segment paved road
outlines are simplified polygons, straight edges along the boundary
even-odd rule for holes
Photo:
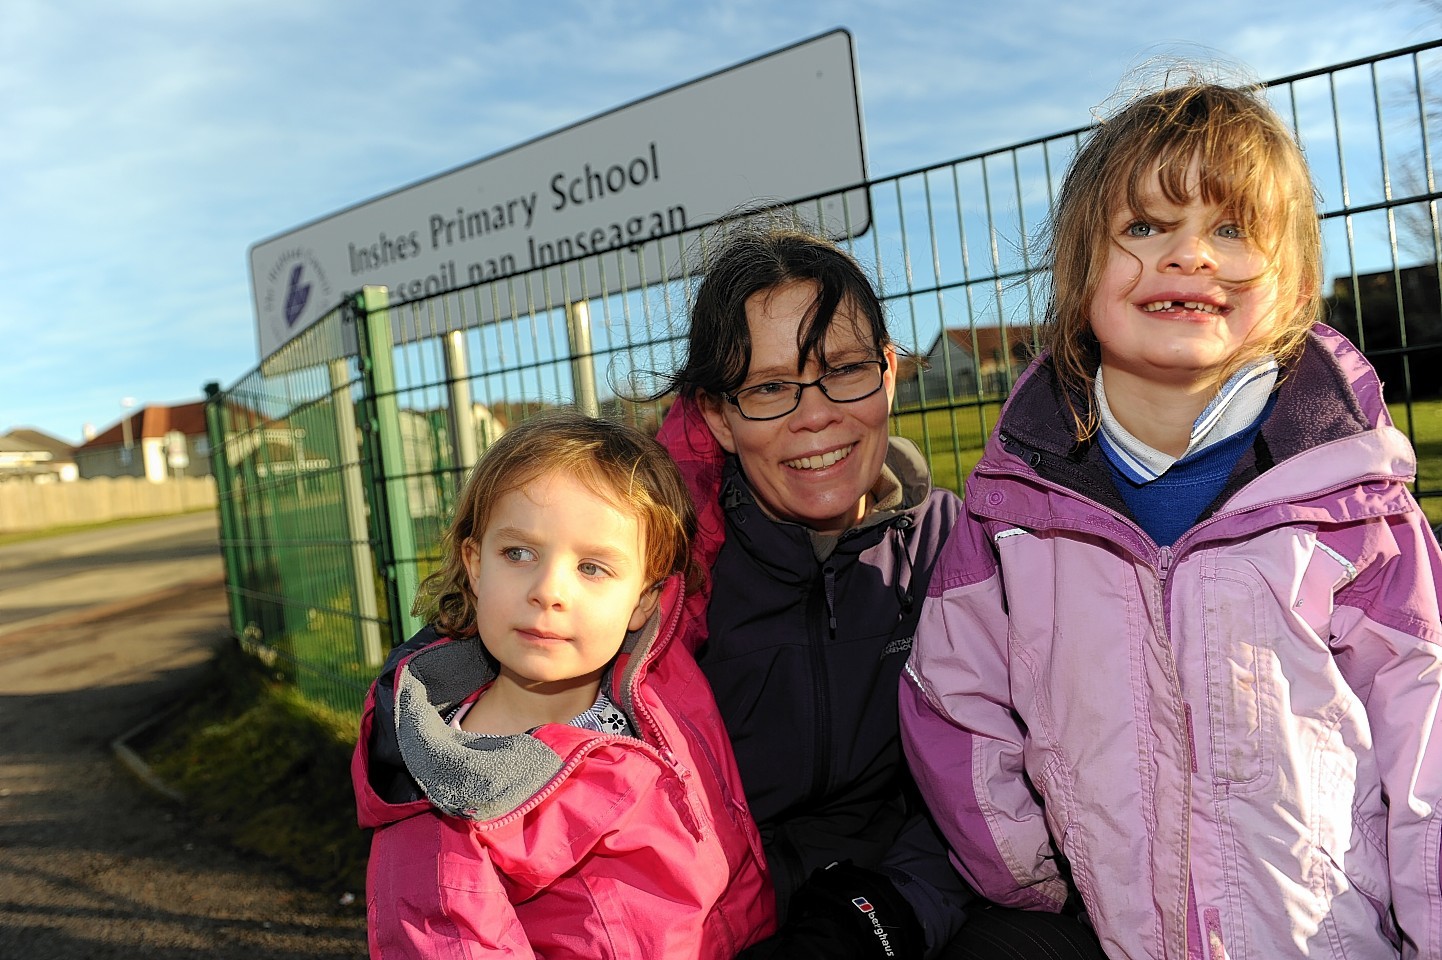
[[[365,956],[362,910],[297,886],[276,868],[208,841],[182,810],[146,790],[115,762],[109,742],[148,717],[192,681],[228,632],[213,517],[195,515],[0,547],[0,957],[33,960],[151,957],[169,960],[252,958],[351,958]]]
[[[222,568],[217,546],[217,526],[214,512],[189,514],[0,546],[0,636],[89,611],[94,616],[93,608],[124,604],[179,585],[221,578]]]

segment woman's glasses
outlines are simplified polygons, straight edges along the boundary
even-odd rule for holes
[[[809,387],[817,387],[831,402],[848,403],[859,401],[876,393],[883,386],[885,366],[883,360],[868,360],[839,367],[810,382],[801,382],[778,380],[747,387],[732,394],[723,392],[722,396],[728,402],[736,406],[742,417],[751,420],[765,421],[785,416],[798,408],[803,391]]]

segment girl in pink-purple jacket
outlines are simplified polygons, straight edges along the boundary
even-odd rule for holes
[[[561,958],[727,960],[774,929],[774,901],[757,830],[746,806],[725,729],[708,686],[690,652],[682,600],[696,518],[680,474],[658,444],[630,427],[570,413],[552,413],[516,425],[487,451],[461,493],[441,566],[423,586],[419,603],[431,625],[393,653],[367,702],[352,770],[360,823],[374,829],[367,882],[370,951],[373,958]]]
[[[914,772],[969,881],[989,899],[1045,911],[1080,903],[1112,958],[1442,958],[1442,630],[1438,613],[1439,550],[1410,491],[1416,456],[1390,420],[1375,372],[1345,338],[1320,324],[1322,264],[1311,182],[1297,143],[1257,91],[1194,82],[1135,98],[1094,132],[1068,171],[1053,218],[1049,348],[1019,381],[968,485],[963,514],[937,566],[902,688],[903,733]]]

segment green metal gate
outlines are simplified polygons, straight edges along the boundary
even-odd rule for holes
[[[355,709],[386,651],[418,626],[408,614],[417,583],[435,566],[449,506],[469,466],[505,426],[562,403],[654,428],[665,404],[631,401],[674,367],[684,332],[696,241],[688,236],[653,240],[676,269],[664,277],[640,274],[645,259],[625,250],[575,264],[575,273],[521,274],[392,306],[383,287],[360,290],[226,391],[210,386],[208,413],[233,627],[249,646],[312,697],[341,709]],[[892,429],[919,442],[940,484],[960,490],[1008,389],[1034,346],[1048,281],[1035,252],[1058,183],[1086,128],[1078,129],[869,182],[870,228],[847,244],[877,278],[898,344],[930,360],[929,370],[903,363]],[[1442,41],[1273,81],[1268,95],[1299,133],[1316,179],[1323,225],[1331,322],[1353,338],[1382,372],[1397,424],[1411,436],[1421,462],[1416,492],[1435,522],[1442,520],[1442,242],[1432,141],[1442,126]],[[821,197],[800,204],[820,220]]]

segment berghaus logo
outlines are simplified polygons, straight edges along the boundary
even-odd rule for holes
[[[861,912],[867,916],[872,925],[872,932],[877,937],[886,956],[891,957],[895,956],[886,931],[882,926],[876,915],[874,906],[865,897],[858,897],[851,900],[854,906]]]

